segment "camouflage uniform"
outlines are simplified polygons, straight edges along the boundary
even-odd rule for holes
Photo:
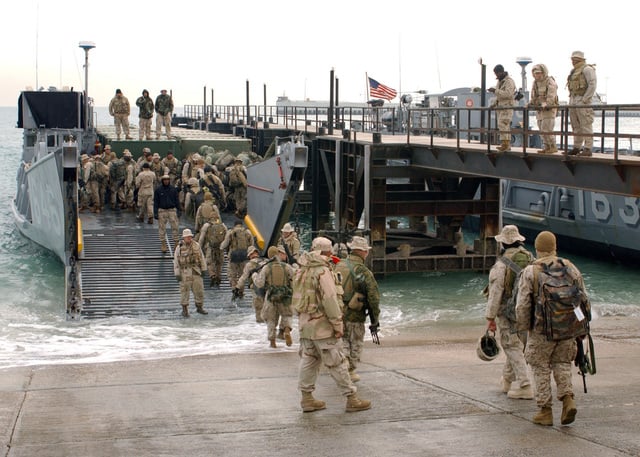
[[[493,106],[499,108],[510,107],[514,107],[514,95],[516,91],[516,86],[514,80],[502,69],[504,76],[498,78],[498,82],[493,92],[494,92],[496,98],[493,103]],[[513,116],[513,109],[501,109],[497,111],[497,117],[498,129],[500,133],[499,137],[502,142],[511,141],[511,124]],[[501,67],[503,66],[497,66],[496,68]],[[510,149],[502,149],[506,150]]]
[[[138,220],[143,222],[146,217],[149,224],[153,224],[153,195],[154,191],[155,175],[149,168],[143,168],[143,170],[136,178],[135,183],[138,190],[138,200],[137,204],[140,211],[138,215]]]
[[[126,168],[126,162],[122,159],[115,158],[109,162],[109,182],[111,209],[117,209],[118,205],[118,200],[123,208],[125,204],[125,190]]]
[[[195,230],[197,234],[201,229],[205,223],[211,223],[215,221],[219,221],[222,219],[219,211],[217,207],[214,203],[212,194],[208,192],[205,192],[204,197],[204,201],[198,208],[195,218]]]
[[[160,159],[159,153],[154,153],[151,164],[150,163],[151,169],[154,173],[156,175],[156,179],[154,183],[154,190],[160,186],[161,182],[161,178],[165,173],[165,168],[163,164]]]
[[[206,314],[203,309],[204,299],[204,289],[202,277],[202,272],[206,271],[207,267],[205,258],[199,244],[193,240],[189,242],[182,240],[176,248],[174,255],[174,273],[180,284],[181,297],[180,302],[183,309],[183,315],[188,315],[185,308],[188,308],[190,292],[193,292],[196,307],[200,313]]]
[[[143,95],[136,100],[136,104],[139,108],[139,140],[151,140],[151,128],[154,109],[154,101],[149,97],[149,93],[147,90],[143,90]]]
[[[280,259],[278,254],[266,265],[262,269],[254,280],[255,285],[260,288],[265,288],[266,292],[261,317],[267,322],[267,331],[268,339],[271,343],[272,347],[275,347],[276,329],[279,326],[283,333],[289,335],[292,329],[292,321],[293,311],[290,303],[286,304],[272,300],[268,290],[269,286],[273,285],[272,281],[273,269],[281,266],[284,270],[286,277],[285,281],[290,285],[294,272],[293,267]],[[291,345],[291,339],[288,335],[287,345]]]
[[[583,52],[577,51],[572,54],[573,69],[568,77],[567,84],[570,96],[569,105],[592,105],[592,99],[596,92],[597,82],[595,68],[591,65],[586,64]],[[577,153],[584,145],[585,155],[590,155],[593,144],[593,128],[594,112],[592,108],[583,108],[579,107],[569,109],[570,122],[574,133],[572,153]]]
[[[171,185],[175,186],[180,175],[181,171],[181,162],[171,154],[167,153],[167,157],[162,159],[162,163],[167,173],[171,179]]]
[[[228,231],[226,236],[220,247],[223,252],[227,250],[229,258],[229,263],[227,273],[228,279],[232,289],[237,287],[238,280],[242,274],[246,260],[240,262],[232,260],[233,251],[245,251],[250,246],[254,245],[254,238],[250,231],[242,226],[242,224],[236,224],[233,229]]]
[[[221,283],[221,276],[223,260],[224,260],[222,251],[219,244],[212,243],[212,238],[210,235],[209,230],[214,230],[214,223],[218,223],[223,229],[226,237],[227,227],[224,225],[219,218],[217,221],[212,221],[212,223],[206,223],[201,227],[198,240],[204,252],[208,267],[208,271],[210,279],[210,286],[213,287],[215,285],[219,286]]]
[[[357,389],[351,380],[348,371],[348,362],[343,353],[342,335],[344,330],[342,316],[342,304],[338,295],[337,280],[333,273],[329,259],[316,250],[302,254],[300,261],[300,268],[295,272],[292,304],[299,315],[300,348],[299,389],[303,392],[313,393],[321,364],[325,366],[339,388],[342,395],[347,396],[355,394]]]
[[[518,334],[517,330],[503,314],[505,303],[511,295],[510,291],[505,291],[505,285],[508,287],[514,283],[515,275],[504,261],[497,260],[491,269],[489,275],[489,280],[487,306],[485,315],[488,320],[495,320],[500,334],[500,343],[505,354],[506,360],[502,371],[503,381],[508,386],[515,382],[516,387],[522,388],[531,385],[523,353],[524,345]],[[520,252],[526,254],[529,258],[529,264],[534,256],[522,246],[507,248],[502,255],[507,258],[512,260],[515,254]],[[528,399],[533,395],[529,392]],[[506,393],[510,390],[505,387]]]
[[[344,293],[343,297],[345,329],[342,342],[346,345],[345,351],[349,364],[349,370],[354,378],[354,373],[360,360],[364,345],[366,309],[363,305],[360,309],[354,309],[348,305],[356,289],[364,295],[363,299],[369,305],[372,315],[372,322],[379,322],[380,307],[379,309],[380,295],[377,282],[373,274],[365,265],[362,257],[353,253],[337,264],[335,269],[341,278]],[[354,287],[351,269],[354,275],[362,277],[362,284],[358,287]],[[349,287],[351,290],[347,294]],[[361,306],[364,301],[360,301]]]
[[[299,260],[301,244],[295,231],[291,232],[281,232],[281,236],[278,241],[277,246],[286,246],[289,253],[293,259],[295,263]]]
[[[252,291],[253,296],[252,303],[255,313],[256,323],[262,323],[266,322],[261,315],[264,304],[264,291],[261,287],[257,286],[254,277],[257,278],[258,273],[254,271],[267,261],[267,259],[260,257],[256,250],[256,255],[249,258],[244,267],[243,272],[237,282],[237,288],[243,290],[248,280],[249,287]]]
[[[98,198],[99,204],[98,209],[101,210],[103,209],[106,199],[106,193],[109,186],[109,166],[103,162],[102,158],[98,156],[94,156],[94,163],[95,177],[97,181],[98,191]]]
[[[155,110],[157,114],[156,119],[156,139],[160,139],[163,124],[165,126],[166,134],[168,139],[172,139],[171,132],[171,120],[172,112],[174,108],[173,101],[170,95],[167,94],[165,90],[162,90],[160,95],[158,95],[155,101]]]
[[[87,195],[87,202],[93,204],[92,212],[100,212],[102,207],[100,200],[99,189],[99,185],[97,173],[95,166],[95,161],[88,159],[83,164],[83,178]]]
[[[119,141],[123,130],[127,139],[131,139],[130,135],[129,126],[130,105],[128,100],[118,88],[115,96],[111,99],[109,106],[109,114],[114,117],[114,121],[117,138]]]
[[[544,147],[540,152],[547,153],[554,153],[558,151],[554,134],[552,133],[554,129],[558,103],[558,98],[557,93],[558,87],[553,77],[549,75],[546,65],[542,64],[537,64],[532,68],[532,72],[534,79],[529,106],[536,109],[536,117]]]
[[[126,207],[132,209],[130,210],[135,210],[135,206],[134,197],[136,166],[132,159],[130,152],[126,150],[123,156],[125,163],[126,174],[124,184],[124,200]]]
[[[233,198],[235,205],[236,211],[235,213],[237,217],[242,217],[246,214],[247,198],[247,181],[245,168],[241,160],[236,160],[233,167],[230,171],[230,175],[235,173],[239,178],[238,183],[233,187]]]
[[[542,263],[558,266],[558,258],[552,253],[538,251],[539,259],[523,270],[519,285],[516,309],[518,328],[529,331],[525,353],[525,359],[532,367],[536,389],[536,397],[537,405],[541,408],[551,408],[552,403],[551,372],[557,385],[557,398],[563,400],[566,396],[573,398],[571,365],[576,356],[577,346],[575,338],[556,341],[547,341],[541,321],[537,315],[532,312],[538,298],[534,296],[534,282],[539,274],[535,271],[540,271]],[[581,274],[573,264],[564,258],[564,263],[577,279],[579,287],[584,291],[584,284]]]
[[[226,204],[226,194],[223,182],[213,171],[209,171],[205,170],[204,176],[202,180],[202,185],[208,188],[209,190],[215,198],[216,204],[218,208],[223,208]]]

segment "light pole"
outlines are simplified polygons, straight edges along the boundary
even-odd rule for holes
[[[85,88],[84,99],[85,123],[84,128],[88,130],[89,124],[89,120],[88,103],[88,54],[91,49],[95,48],[95,43],[88,41],[79,41],[79,47],[83,49],[85,53],[85,62],[84,66],[85,70]]]

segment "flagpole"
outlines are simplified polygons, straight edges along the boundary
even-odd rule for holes
[[[365,93],[366,95],[365,102],[369,100],[370,98],[369,90],[370,88],[369,83],[368,74],[369,73],[365,72],[365,79],[366,89]]]

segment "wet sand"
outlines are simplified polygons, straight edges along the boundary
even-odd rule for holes
[[[328,402],[326,410],[302,414],[299,405],[296,346],[251,354],[217,355],[94,364],[53,365],[0,370],[0,418],[4,456],[372,456],[640,456],[640,318],[605,317],[591,323],[597,358],[597,375],[587,377],[588,393],[583,393],[581,376],[573,375],[578,412],[574,425],[560,426],[561,402],[554,403],[554,427],[535,426],[530,420],[537,408],[533,400],[510,400],[498,388],[504,355],[492,362],[479,361],[475,353],[476,341],[485,329],[482,325],[448,326],[437,324],[407,330],[398,335],[385,335],[379,347],[367,340],[360,370],[359,395],[374,402],[371,410],[348,414],[332,379],[323,371],[319,377],[315,396]]]

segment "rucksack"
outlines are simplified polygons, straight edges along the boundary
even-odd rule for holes
[[[206,240],[209,245],[215,248],[219,247],[225,238],[226,232],[226,226],[222,222],[214,223],[209,224],[206,235]]]
[[[364,290],[365,276],[355,267],[352,261],[348,259],[343,259],[336,265],[336,272],[340,273],[342,287],[343,291],[342,300],[350,309],[359,310],[364,306]]]
[[[126,165],[123,159],[119,159],[112,162],[109,172],[110,174],[110,178],[111,182],[120,185],[123,183],[126,177]]]
[[[271,263],[265,268],[268,268],[266,280],[266,289],[269,299],[273,303],[281,303],[285,305],[291,305],[292,292],[291,281],[287,273],[285,262],[276,261]]]
[[[230,247],[230,251],[229,258],[232,263],[241,263],[247,260],[247,249],[250,244],[248,240],[244,229],[234,229],[231,236]]]
[[[94,166],[96,181],[101,184],[106,182],[109,177],[109,167],[100,160],[94,161]]]
[[[235,167],[230,170],[229,175],[229,186],[233,188],[240,187],[246,184],[246,178],[243,171],[236,167]]]
[[[535,323],[549,341],[556,341],[575,338],[589,333],[589,323],[591,316],[589,300],[580,286],[577,278],[572,275],[571,271],[562,259],[558,259],[559,267],[552,267],[553,263],[547,264],[542,262],[534,264],[540,267],[534,271]]]
[[[499,311],[499,314],[505,318],[510,323],[512,328],[516,328],[516,316],[515,307],[517,302],[518,286],[521,275],[524,268],[531,263],[532,257],[528,251],[520,249],[510,258],[502,256],[497,259],[506,264],[508,268],[505,274],[504,283],[504,291]]]

